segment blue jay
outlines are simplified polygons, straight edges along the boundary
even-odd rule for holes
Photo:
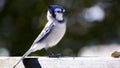
[[[49,54],[53,54],[49,51],[49,47],[53,47],[54,46],[61,40],[64,35],[66,31],[66,23],[63,17],[63,13],[64,14],[66,10],[61,6],[57,5],[51,5],[49,6],[48,7],[47,16],[48,22],[45,26],[41,33],[40,33],[36,39],[33,43],[29,50],[23,55],[19,61],[15,64],[13,68],[15,68],[20,62],[21,61],[28,55],[32,52],[34,52],[38,50],[40,50],[44,48],[45,48],[45,49]]]

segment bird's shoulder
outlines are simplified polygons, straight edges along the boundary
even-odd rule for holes
[[[55,23],[53,22],[48,22],[43,29],[34,42],[35,43],[37,43],[44,39],[52,30],[54,27]]]

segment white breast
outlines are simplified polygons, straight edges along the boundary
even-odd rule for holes
[[[44,42],[47,43],[48,46],[51,47],[57,44],[63,37],[66,31],[66,23],[56,23],[55,26],[51,32],[52,33],[48,36]]]

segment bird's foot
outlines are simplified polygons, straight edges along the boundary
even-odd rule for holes
[[[63,55],[59,54],[52,54],[48,56],[51,58],[56,58],[63,57]]]

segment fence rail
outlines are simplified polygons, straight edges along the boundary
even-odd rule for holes
[[[120,58],[104,57],[63,57],[57,58],[41,57],[26,57],[28,58],[24,59],[24,61],[19,64],[16,68],[33,68],[30,66],[33,66],[35,68],[37,68],[37,67],[34,66],[37,66],[38,64],[43,68],[120,68]],[[19,57],[0,57],[0,68],[12,68],[15,63],[21,58]],[[38,62],[38,63],[36,62],[37,60]],[[39,68],[41,67],[38,67]]]

